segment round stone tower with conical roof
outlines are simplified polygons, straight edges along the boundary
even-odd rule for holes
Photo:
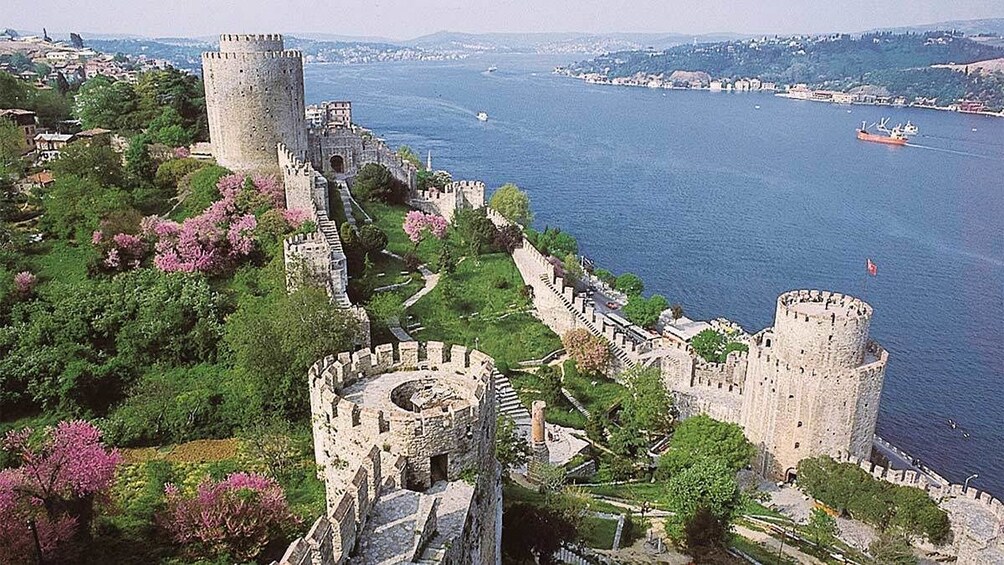
[[[278,171],[277,145],[281,143],[294,155],[305,159],[307,146],[307,130],[304,111],[304,84],[301,52],[285,49],[281,34],[222,34],[220,38],[220,51],[202,54],[203,72],[210,136],[214,156],[219,164],[235,171]]]

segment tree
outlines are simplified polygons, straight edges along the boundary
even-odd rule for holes
[[[530,206],[530,201],[526,192],[521,190],[514,183],[505,184],[492,194],[488,205],[507,219],[517,224],[525,226],[530,224],[533,218]]]
[[[358,231],[358,244],[364,254],[376,253],[386,248],[388,241],[388,236],[384,231],[374,224],[364,224]]]
[[[134,118],[138,105],[138,98],[132,86],[124,81],[113,81],[102,74],[88,80],[82,85],[75,99],[75,113],[85,128],[102,128],[138,132],[142,125]]]
[[[416,167],[416,169],[423,169],[423,164],[421,159],[409,145],[403,145],[398,147],[396,153],[398,157],[405,161],[410,163]]]
[[[721,333],[712,329],[705,329],[692,338],[690,344],[696,353],[709,362],[718,362],[725,347],[725,336]]]
[[[721,523],[721,532],[727,532],[742,503],[742,496],[735,479],[735,473],[719,460],[703,459],[672,477],[666,484],[666,502],[675,514],[666,520],[666,529],[671,539],[681,542],[686,539],[685,525],[694,519],[699,509],[703,509],[715,517]]]
[[[360,169],[352,184],[352,189],[355,196],[364,201],[379,201],[387,203],[403,203],[407,195],[407,185],[396,179],[387,167],[374,163],[368,163]]]
[[[562,269],[565,282],[571,286],[577,287],[584,276],[584,271],[579,263],[578,256],[573,254],[567,254],[562,261]]]
[[[672,401],[668,391],[663,383],[660,369],[656,367],[649,367],[638,365],[625,370],[619,378],[626,383],[630,394],[624,403],[621,419],[635,424],[639,429],[651,434],[661,434],[669,431],[672,421],[670,411]]]
[[[291,420],[305,418],[310,415],[307,391],[303,386],[303,376],[314,362],[324,357],[352,349],[359,331],[359,324],[350,312],[331,303],[326,293],[319,289],[306,287],[275,299],[263,298],[246,300],[226,320],[225,339],[234,356],[235,372],[244,379],[264,410],[277,413]]]
[[[188,496],[175,485],[166,485],[167,509],[161,523],[175,542],[181,544],[191,557],[202,559],[230,558],[241,562],[255,560],[269,542],[289,532],[300,521],[290,510],[281,486],[273,479],[256,474],[234,473],[218,483],[208,479],[200,483],[194,496]]]
[[[541,382],[541,393],[545,401],[550,406],[557,406],[562,398],[561,387],[562,389],[562,376],[559,368],[551,365],[543,365],[538,370],[536,375]]]
[[[24,136],[18,127],[6,119],[0,119],[0,187],[19,177],[24,168],[24,162],[22,156],[26,147]]]
[[[163,109],[160,114],[149,123],[148,130],[148,134],[159,143],[172,147],[184,147],[190,145],[194,139],[195,133],[185,127],[183,117],[172,107],[168,106]]]
[[[813,508],[807,527],[809,533],[817,547],[821,549],[825,546],[829,546],[833,544],[836,538],[837,530],[837,524],[835,519],[822,509],[818,508]]]
[[[150,185],[153,181],[158,165],[150,155],[149,147],[153,140],[146,133],[131,137],[124,153],[125,165],[125,171],[132,184]]]
[[[616,278],[614,288],[624,293],[629,296],[640,295],[644,289],[644,285],[640,277],[632,273],[624,273]]]
[[[523,235],[522,231],[518,226],[509,224],[499,228],[494,242],[496,247],[510,254],[522,245]]]
[[[509,471],[526,465],[529,460],[531,450],[525,438],[520,434],[512,417],[499,412],[497,419],[495,455],[501,466],[503,477],[508,477]]]
[[[594,335],[584,328],[579,328],[568,331],[562,338],[562,344],[569,356],[574,359],[578,368],[586,373],[594,375],[602,374],[607,368],[611,359],[611,355],[608,343],[604,338]]]
[[[671,314],[674,320],[678,320],[684,316],[684,311],[682,305],[678,304],[674,304],[670,307],[671,309]]]
[[[525,231],[527,237],[536,248],[544,255],[552,255],[560,257],[578,253],[578,246],[576,241],[571,235],[556,228],[547,228],[542,232],[537,232],[527,227]]]
[[[483,252],[489,249],[496,239],[498,231],[495,225],[487,216],[483,209],[474,210],[462,209],[455,212],[452,222],[456,233],[459,237],[461,245],[466,248],[471,256],[478,257]]]
[[[627,303],[622,310],[626,318],[633,323],[645,328],[651,328],[656,325],[662,312],[668,308],[668,301],[662,296],[657,294],[647,299],[639,295],[630,295]]]
[[[370,301],[366,306],[366,310],[370,315],[372,320],[389,326],[399,324],[399,320],[405,311],[401,296],[393,292],[383,292],[373,296]]]
[[[677,425],[667,450],[658,460],[658,474],[663,478],[677,474],[705,460],[712,460],[718,462],[733,473],[747,466],[752,458],[755,450],[746,438],[740,426],[730,423],[717,421],[706,415],[702,414],[684,420]]]
[[[441,192],[445,190],[446,186],[453,181],[451,175],[445,171],[429,171],[421,168],[416,175],[416,184],[417,190],[422,191],[436,190]]]
[[[918,559],[914,553],[909,542],[903,535],[891,532],[881,534],[879,538],[872,542],[869,548],[869,552],[875,561],[884,565],[917,565]]]
[[[127,193],[116,186],[102,185],[90,178],[64,175],[57,178],[53,185],[47,189],[43,202],[45,213],[39,224],[49,233],[64,239],[74,238],[79,242],[90,240],[92,232],[98,229],[101,220],[114,212],[130,208],[131,200]]]
[[[96,140],[88,143],[79,142],[70,144],[60,152],[60,157],[51,163],[50,167],[57,180],[62,176],[75,176],[92,180],[98,184],[105,186],[125,186],[125,172],[122,165],[122,157],[112,149],[109,142]]]
[[[412,210],[407,213],[402,226],[403,230],[411,242],[415,244],[416,249],[427,233],[440,240],[445,237],[448,224],[445,218],[436,214],[427,214],[417,210]]]
[[[32,441],[33,429],[10,430],[3,438],[2,447],[12,455],[18,466],[0,471],[0,516],[0,555],[18,556],[27,560],[36,553],[32,536],[25,524],[30,520],[37,531],[45,562],[59,562],[71,539],[88,536],[95,500],[106,493],[111,485],[120,456],[116,451],[106,449],[101,443],[101,432],[92,424],[82,421],[65,421],[44,431],[40,440]]]
[[[541,495],[530,496],[522,493],[516,498],[508,490],[503,500],[502,552],[506,555],[506,562],[551,565],[557,563],[553,555],[564,545],[579,539],[587,509],[585,501],[566,492],[551,492]]]
[[[32,98],[32,93],[29,86],[10,73],[0,72],[0,108],[4,109],[13,108],[28,108]]]
[[[704,506],[700,506],[684,525],[684,544],[688,554],[694,557],[696,563],[718,563],[716,556],[720,555],[727,546],[729,535],[728,527],[714,513]]]
[[[154,185],[165,195],[169,194],[173,196],[177,193],[179,185],[183,178],[210,165],[206,163],[192,158],[169,159],[159,165],[154,176]]]

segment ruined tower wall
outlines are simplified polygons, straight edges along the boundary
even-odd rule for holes
[[[202,53],[204,83],[210,134],[214,157],[220,165],[235,171],[274,171],[278,169],[276,146],[281,142],[295,155],[305,157],[307,149],[307,130],[304,113],[304,87],[301,52],[284,49],[282,35],[236,35],[226,34],[221,36],[219,52]]]

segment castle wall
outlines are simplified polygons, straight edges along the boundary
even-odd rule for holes
[[[443,190],[416,191],[410,201],[411,206],[428,213],[438,214],[451,221],[457,209],[477,209],[485,206],[485,196],[486,188],[483,182],[462,180],[449,183]]]
[[[275,150],[276,144],[283,143],[294,155],[305,156],[307,149],[307,131],[304,113],[302,57],[299,51],[284,50],[281,35],[221,35],[220,52],[202,54],[203,74],[210,134],[214,156],[219,164],[235,171],[275,171],[278,167]]]
[[[350,127],[328,128],[311,130],[309,137],[309,158],[322,173],[329,176],[342,175],[353,176],[366,164],[373,163],[385,165],[393,176],[405,184],[411,193],[416,190],[418,169],[411,163],[402,159],[384,142],[363,129],[354,125]],[[342,170],[336,170],[333,161],[336,156],[340,158]]]

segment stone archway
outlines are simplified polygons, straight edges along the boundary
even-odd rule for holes
[[[330,164],[332,169],[335,174],[340,174],[345,172],[345,163],[344,158],[340,155],[335,154],[330,159]]]
[[[788,468],[785,473],[785,482],[789,484],[794,484],[797,479],[797,468]]]

